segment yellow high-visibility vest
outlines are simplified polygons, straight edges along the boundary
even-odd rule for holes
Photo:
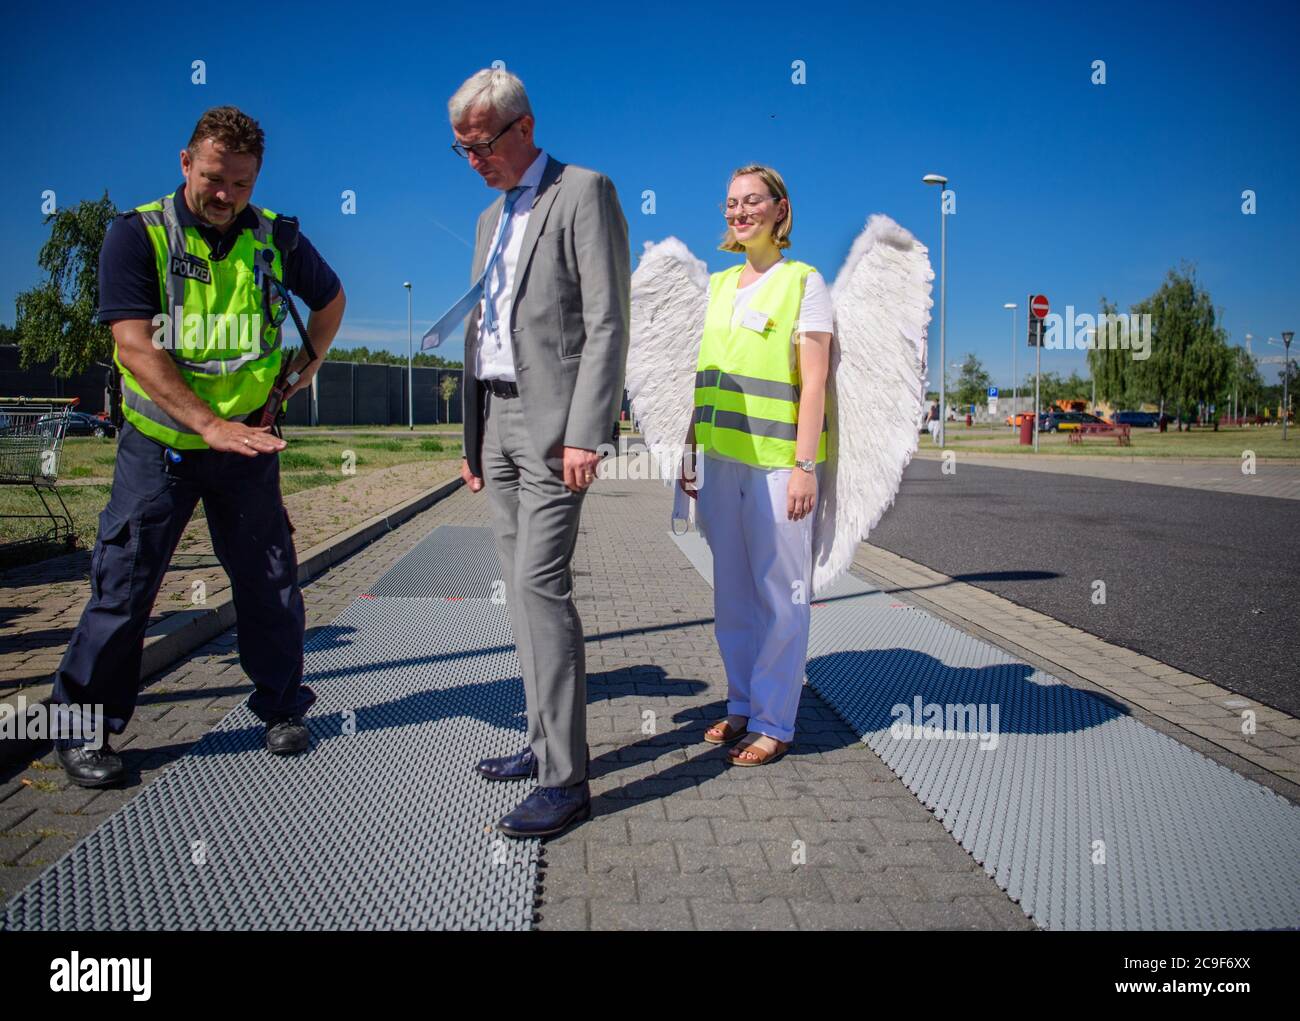
[[[243,228],[226,258],[211,260],[209,246],[196,227],[182,227],[176,214],[174,194],[136,208],[155,253],[163,311],[172,323],[166,346],[186,384],[222,419],[236,419],[263,407],[278,376],[282,360],[279,327],[267,317],[268,303],[262,273],[283,277],[283,256],[272,237],[276,212],[249,205],[257,217],[256,228]],[[144,434],[177,449],[206,449],[206,442],[155,403],[121,361],[115,348],[114,357],[122,375],[124,417]]]
[[[806,278],[814,267],[796,260],[784,260],[772,268],[754,294],[744,314],[733,323],[736,291],[743,264],[710,276],[708,306],[696,373],[694,422],[697,447],[702,452],[711,451],[761,468],[793,468],[795,463],[800,381],[796,334]],[[824,415],[815,461],[826,459],[827,421]]]

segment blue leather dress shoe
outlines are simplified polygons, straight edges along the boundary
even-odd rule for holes
[[[508,836],[524,839],[557,835],[573,823],[585,820],[590,817],[590,794],[588,784],[585,780],[578,784],[566,787],[538,787],[515,809],[499,820],[499,829]]]
[[[489,780],[500,781],[526,779],[537,776],[537,761],[530,748],[510,756],[484,759],[477,764],[477,771]]]

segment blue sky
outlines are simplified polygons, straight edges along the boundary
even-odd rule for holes
[[[354,5],[187,7],[129,4],[18,9],[5,15],[10,44],[0,77],[6,155],[0,164],[0,321],[13,323],[13,296],[38,281],[42,191],[53,189],[61,206],[108,192],[122,209],[157,197],[179,183],[178,153],[205,107],[232,102],[258,118],[268,134],[268,155],[253,201],[293,215],[345,281],[350,307],[338,344],[406,348],[405,279],[413,282],[416,338],[465,288],[476,216],[494,195],[450,150],[445,100],[468,74],[499,59],[523,78],[534,104],[539,144],[561,159],[602,170],[616,182],[629,223],[634,259],[646,242],[676,234],[716,271],[737,258],[715,250],[722,224],[717,208],[732,168],[752,160],[777,166],[790,186],[795,213],[794,254],[833,277],[869,213],[886,212],[928,244],[938,270],[938,194],[919,180],[927,171],[948,175],[958,203],[948,225],[948,362],[973,350],[1004,388],[1011,380],[1010,300],[1017,303],[1018,370],[1023,378],[1033,352],[1022,345],[1025,294],[1045,292],[1057,308],[1094,311],[1102,294],[1125,307],[1152,292],[1180,260],[1194,261],[1236,344],[1296,327],[1300,76],[1292,50],[1300,18],[1295,4],[1087,4],[1065,12],[1043,4],[921,5],[658,4],[601,11],[562,5]],[[1044,369],[1085,372],[1082,351],[1044,351]],[[191,84],[191,61],[206,61],[207,85]],[[935,382],[939,362],[936,302],[930,361]],[[1257,214],[1241,214],[1243,190],[1257,193]],[[356,192],[356,216],[341,213],[343,190]],[[1096,59],[1106,61],[1106,85],[1089,82]],[[806,62],[807,85],[791,83],[794,60]],[[655,192],[656,215],[640,211],[645,190]]]

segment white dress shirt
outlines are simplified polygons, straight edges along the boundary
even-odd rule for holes
[[[526,189],[518,198],[512,210],[501,242],[502,248],[489,278],[485,281],[483,303],[492,300],[495,317],[494,330],[490,333],[480,332],[478,336],[475,374],[478,379],[497,379],[515,382],[510,326],[513,306],[516,268],[528,219],[536,197],[547,159],[545,151],[540,153],[520,178],[518,185]],[[490,236],[494,238],[501,222],[499,217]],[[485,312],[485,305],[481,303],[479,313]]]

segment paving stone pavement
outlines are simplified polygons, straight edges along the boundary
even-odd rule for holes
[[[794,749],[772,766],[746,769],[728,766],[725,749],[703,743],[704,730],[725,713],[726,681],[713,633],[713,593],[667,535],[672,493],[659,482],[602,479],[587,497],[575,568],[580,611],[587,634],[589,740],[592,758],[593,818],[544,845],[540,929],[722,929],[918,928],[1033,929],[1033,925],[893,774],[810,689],[803,690]]]
[[[754,770],[728,767],[724,751],[701,741],[706,726],[725,713],[725,680],[712,629],[712,592],[666,534],[672,493],[659,482],[601,479],[587,497],[574,569],[578,604],[586,632],[593,819],[544,845],[539,929],[704,928],[1031,929],[1035,927],[891,772],[810,689],[802,697],[795,748],[781,762]],[[232,629],[165,672],[148,679],[133,723],[118,744],[131,777],[123,789],[91,793],[68,785],[51,754],[23,769],[0,774],[0,897],[7,900],[158,775],[249,693]],[[328,624],[433,527],[443,524],[488,525],[487,497],[462,489],[338,565],[305,588],[309,629]]]

